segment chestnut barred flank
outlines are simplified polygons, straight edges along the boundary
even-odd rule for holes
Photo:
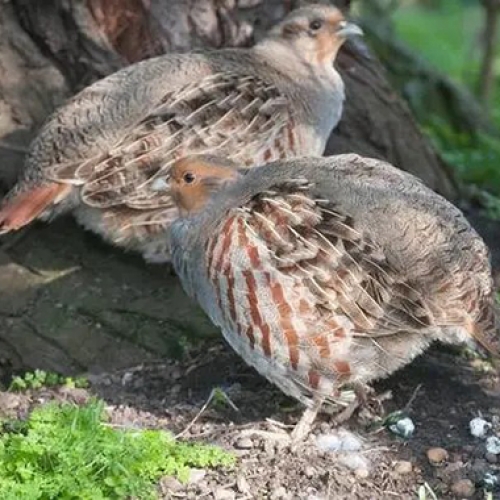
[[[198,300],[231,345],[246,361],[283,391],[313,409],[324,400],[334,401],[345,384],[364,384],[389,375],[412,360],[435,340],[451,343],[475,342],[495,355],[499,354],[498,312],[493,297],[491,270],[485,245],[457,208],[424,186],[419,180],[382,162],[351,155],[324,158],[307,158],[267,164],[240,175],[211,159],[205,163],[202,156],[189,157],[173,165],[174,178],[187,171],[199,184],[196,208],[173,225],[174,265],[188,293]],[[217,192],[204,190],[204,179],[228,175],[230,181]],[[177,203],[187,206],[192,193],[182,180],[174,186]]]

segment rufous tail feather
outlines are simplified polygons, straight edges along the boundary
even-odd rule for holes
[[[20,192],[7,202],[0,210],[0,234],[2,234],[17,230],[25,226],[31,222],[44,212],[50,205],[58,203],[70,193],[72,186],[67,184],[57,183],[53,182],[48,184],[25,191]]]

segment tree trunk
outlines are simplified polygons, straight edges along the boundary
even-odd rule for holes
[[[165,269],[144,265],[140,258],[114,250],[74,226],[71,220],[61,220],[49,225],[37,224],[20,241],[10,240],[0,253],[0,352],[4,353],[0,360],[7,368],[38,367],[68,373],[121,367],[171,353],[178,340],[216,331],[201,313],[184,297],[177,281]],[[240,46],[251,44],[299,2],[291,0],[168,0],[12,0],[0,3],[0,156],[3,182],[11,185],[28,142],[49,113],[77,90],[127,64],[168,51],[202,47]],[[338,65],[347,86],[346,110],[339,127],[330,138],[326,153],[355,152],[384,159],[419,176],[431,187],[453,199],[457,194],[457,189],[446,167],[421,134],[405,104],[388,83],[380,64],[363,45],[349,43],[341,52]],[[337,0],[337,5],[348,8],[349,0]]]
[[[478,94],[479,98],[484,105],[487,105],[491,100],[495,77],[494,70],[495,55],[498,36],[500,9],[500,0],[481,0],[484,8],[485,24],[483,38],[484,50],[478,84]]]

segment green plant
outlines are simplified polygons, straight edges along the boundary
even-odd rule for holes
[[[430,117],[427,123],[424,127],[424,131],[444,157],[454,168],[462,182],[475,185],[486,191],[481,196],[481,201],[489,217],[494,218],[500,218],[500,139],[486,135],[480,135],[474,138],[464,134],[457,133],[446,123],[435,117]]]
[[[5,500],[77,500],[125,499],[132,496],[138,499],[155,498],[155,482],[164,475],[174,475],[184,482],[188,478],[190,467],[232,466],[235,458],[217,447],[176,442],[169,432],[158,430],[116,429],[105,423],[104,402],[92,400],[83,406],[52,403],[34,409],[27,421],[11,429],[0,436],[0,499]]]
[[[14,391],[19,391],[31,389],[39,389],[43,387],[50,387],[62,385],[72,388],[84,388],[88,386],[88,382],[86,378],[82,377],[73,378],[71,377],[65,377],[52,372],[46,372],[38,369],[33,372],[27,372],[22,376],[14,376],[10,384],[9,390]]]

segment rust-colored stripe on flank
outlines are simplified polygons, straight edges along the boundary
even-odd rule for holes
[[[270,357],[272,353],[271,347],[270,328],[268,324],[267,323],[263,323],[260,327],[262,334],[262,345],[263,351],[266,356]]]
[[[315,334],[312,339],[315,344],[318,348],[319,353],[321,358],[325,359],[330,357],[330,348],[325,334]]]
[[[213,268],[214,252],[217,241],[217,238],[213,237],[209,240],[209,241],[206,247],[207,263],[207,268],[209,272],[208,275],[209,275],[209,279],[213,280]]]
[[[222,246],[216,263],[214,264],[213,260],[215,257],[214,255],[216,244],[212,249],[211,255],[209,257],[210,262],[209,267],[209,275],[214,287],[217,299],[218,306],[225,318],[226,316],[226,312],[223,306],[221,292],[220,276],[224,259],[229,249],[231,242],[231,227],[236,216],[231,217],[225,222],[220,235],[223,239]]]
[[[245,333],[248,338],[249,339],[251,348],[254,349],[255,345],[255,337],[254,333],[253,328],[250,324],[247,328]]]
[[[257,284],[252,271],[247,270],[243,272],[246,283],[248,294],[248,302],[252,324],[259,328],[262,334],[262,348],[265,355],[270,356],[271,355],[270,334],[270,329],[268,325],[263,322],[262,317],[259,310],[259,306],[257,294]]]
[[[230,316],[233,322],[235,322],[237,318],[236,311],[235,302],[234,289],[235,281],[231,264],[228,264],[224,271],[224,275],[227,280],[227,296]]]
[[[317,347],[321,358],[329,358],[330,354],[330,349],[326,334],[320,333],[316,333],[311,336],[312,340]],[[315,317],[314,312],[312,308],[306,300],[302,298],[299,302],[299,312],[301,316],[307,316],[314,319]]]
[[[271,293],[272,298],[276,306],[280,319],[280,325],[288,345],[290,362],[293,369],[297,370],[299,361],[299,351],[298,346],[299,338],[297,333],[293,326],[291,316],[292,310],[285,298],[282,285],[278,282],[271,282],[270,274],[267,274],[267,280]]]
[[[290,151],[295,154],[295,145],[296,147],[295,140],[295,136],[294,131],[295,127],[294,120],[290,120],[290,121],[287,127],[287,131],[289,146]]]
[[[318,389],[320,380],[320,374],[316,371],[311,369],[308,373],[308,378],[310,387],[315,390]]]
[[[346,338],[347,335],[344,328],[338,327],[338,328],[334,330],[334,337],[337,339],[342,339]]]
[[[346,377],[350,375],[351,371],[349,363],[345,361],[334,361],[333,364],[334,369],[338,374],[338,375],[342,377]]]
[[[271,356],[272,352],[271,348],[270,329],[269,325],[263,322],[259,309],[259,302],[257,292],[258,287],[252,270],[244,270],[243,275],[246,283],[251,320],[254,325],[259,328],[262,334],[262,350],[266,356]],[[241,247],[245,248],[252,268],[257,269],[261,267],[261,262],[257,247],[251,244],[245,230],[244,224],[242,219],[238,219],[238,242]],[[255,344],[255,337],[253,341]]]
[[[312,311],[312,309],[310,305],[306,300],[302,298],[299,302],[299,311],[302,317],[303,316],[304,316],[311,313]]]
[[[334,319],[332,318],[328,318],[330,319],[326,320],[326,325],[328,329],[329,333],[333,334],[333,339],[337,341],[346,338],[347,334],[346,333],[345,328],[341,327],[339,323]]]
[[[263,157],[264,161],[267,162],[271,159],[272,155],[272,153],[270,149],[269,148],[265,150]]]
[[[249,257],[251,266],[255,269],[260,268],[261,262],[258,251],[257,247],[255,245],[251,245],[247,236],[243,220],[240,218],[238,221],[238,242],[240,247],[244,247],[246,249],[248,257]]]
[[[214,254],[217,241],[217,238],[213,237],[210,245],[210,249],[208,255],[207,266],[209,279],[213,284],[216,297],[217,304],[220,310],[224,313],[222,306],[222,302],[220,286],[219,278],[217,274],[214,269],[213,264],[215,256]]]
[[[221,249],[217,261],[214,266],[214,273],[216,274],[221,272],[224,259],[229,249],[231,242],[232,237],[231,230],[232,225],[235,219],[235,215],[227,219],[223,226],[221,233],[220,233],[223,238],[222,248]]]

